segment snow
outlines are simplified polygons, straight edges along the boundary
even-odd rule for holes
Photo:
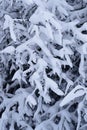
[[[64,95],[64,93],[59,89],[57,84],[52,80],[51,79],[46,77],[46,84],[47,88],[51,88],[52,91],[59,95]]]
[[[23,1],[23,2],[29,5],[33,4],[34,2],[34,0],[27,0]]]
[[[49,38],[52,40],[53,40],[53,36],[51,27],[49,23],[46,23],[47,34],[49,34]]]
[[[4,30],[8,28],[10,29],[10,33],[11,37],[13,40],[14,41],[16,41],[16,36],[14,32],[14,21],[9,15],[6,15],[4,16],[5,20],[3,30],[4,28]]]
[[[16,49],[12,46],[9,46],[7,47],[0,52],[1,53],[3,53],[14,54],[15,50]]]
[[[81,0],[24,0],[0,0],[0,57],[0,130],[15,130],[17,129],[26,130],[73,130],[86,129],[85,125],[87,120],[86,118],[87,108],[87,66],[87,26],[87,9],[86,0],[81,1]]]
[[[32,105],[35,106],[37,105],[37,103],[35,99],[32,95],[29,95],[26,100],[26,103],[29,103],[30,107],[32,107]]]
[[[27,84],[25,77],[25,74],[24,76],[23,71],[19,69],[18,72],[17,70],[12,79],[12,81],[17,80],[18,80],[18,81],[21,86],[21,82],[22,80]]]
[[[60,104],[61,107],[67,104],[71,101],[78,97],[82,96],[86,93],[84,88],[82,87],[84,86],[78,85],[72,90],[72,91],[68,93],[68,96],[67,94],[65,98],[64,98]]]

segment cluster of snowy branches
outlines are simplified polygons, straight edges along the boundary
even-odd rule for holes
[[[87,130],[87,57],[87,1],[85,0],[0,0],[0,129],[3,130],[60,130]]]

